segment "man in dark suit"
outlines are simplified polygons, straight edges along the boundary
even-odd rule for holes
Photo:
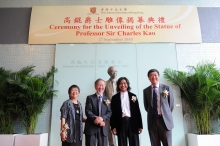
[[[142,119],[140,110],[138,100],[135,94],[131,93],[130,90],[129,80],[125,77],[122,77],[118,79],[117,84],[117,89],[118,93],[113,96],[111,101],[112,115],[110,121],[111,128],[114,135],[117,135],[118,139],[118,146],[127,146],[127,138],[129,142],[129,146],[139,146],[140,144],[139,139],[139,135],[142,131],[143,127],[142,123]]]
[[[164,146],[172,146],[172,130],[174,126],[173,122],[172,113],[174,106],[174,100],[173,93],[171,87],[159,83],[159,71],[155,69],[152,69],[148,71],[148,77],[151,83],[151,85],[143,90],[143,98],[145,110],[146,110],[148,114],[147,116],[148,122],[148,126],[149,134],[152,146],[161,146],[161,141],[163,145]]]
[[[97,146],[107,146],[108,127],[107,126],[105,123],[110,119],[112,113],[111,111],[111,107],[109,99],[105,96],[104,97],[103,93],[105,89],[105,81],[101,79],[97,79],[95,82],[95,85],[96,93],[92,95],[88,96],[87,96],[85,109],[85,113],[87,117],[87,119],[85,123],[85,127],[84,132],[86,140],[85,139],[86,146],[96,146],[97,143]]]

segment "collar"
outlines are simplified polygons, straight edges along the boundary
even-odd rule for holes
[[[116,82],[116,79],[110,79],[112,78],[108,79],[112,82]]]
[[[120,94],[128,94],[128,91],[124,91],[126,92],[120,92]]]
[[[98,98],[99,96],[103,97],[103,94],[101,95],[97,93],[96,94]]]
[[[158,84],[157,83],[156,87],[159,88],[159,81]],[[151,85],[152,88],[155,86]]]

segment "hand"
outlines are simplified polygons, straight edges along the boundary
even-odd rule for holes
[[[142,132],[142,128],[137,129],[139,130],[139,134],[143,133]]]
[[[112,130],[112,134],[115,135],[117,134],[116,128],[113,128]]]
[[[63,140],[64,142],[67,138],[67,136],[65,132],[61,132],[60,134],[62,142]]]
[[[85,122],[86,122],[87,118],[83,118],[82,121]]]
[[[100,116],[99,115],[98,119],[100,122],[104,121],[102,117]]]
[[[103,127],[104,125],[105,127],[105,122],[104,121],[98,124]]]
[[[103,118],[101,117],[96,116],[96,119],[94,120],[94,124],[98,125],[99,123],[103,122]]]

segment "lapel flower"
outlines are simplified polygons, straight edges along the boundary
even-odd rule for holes
[[[163,91],[163,95],[166,99],[168,97],[169,93],[166,89]]]
[[[131,99],[135,104],[135,102],[137,99],[137,97],[136,96],[132,96],[132,99]]]
[[[111,103],[109,99],[105,100],[104,101],[104,102],[107,106]]]

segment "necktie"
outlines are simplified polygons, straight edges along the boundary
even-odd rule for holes
[[[157,105],[157,92],[156,88],[158,87],[154,86],[153,89],[153,116],[156,117],[158,116]]]
[[[101,116],[101,107],[102,97],[100,96],[98,97],[99,101],[98,99],[99,103],[99,116]]]
[[[112,81],[113,92],[112,96],[116,94],[116,85],[114,81]]]

